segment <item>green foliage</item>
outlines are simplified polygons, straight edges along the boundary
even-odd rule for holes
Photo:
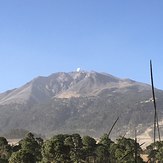
[[[148,148],[146,148],[147,150],[148,157],[150,161],[158,161],[163,162],[163,141],[159,141],[155,142],[155,144],[153,143],[146,147]]]
[[[73,134],[71,135],[65,139],[64,143],[66,144],[64,145],[68,145],[70,149],[69,156],[70,156],[70,160],[75,163],[81,162],[83,159],[84,158],[83,153],[82,146],[83,148],[82,140],[81,136],[78,134]]]
[[[88,161],[86,162],[91,162],[91,160],[95,160],[96,154],[95,155],[96,144],[96,140],[93,138],[89,136],[84,136],[82,139],[83,146],[82,150],[83,148],[83,154],[84,160]]]
[[[97,146],[95,150],[96,160],[97,163],[108,162],[110,162],[110,158],[109,155],[110,155],[108,151],[107,147],[101,144]]]
[[[129,138],[121,137],[118,140],[117,138],[117,143],[115,143],[111,145],[111,150],[110,148],[112,157],[113,160],[117,160],[117,163],[122,163],[120,162],[127,163],[134,163],[135,161],[135,145],[137,146],[137,161],[138,163],[142,163],[143,161],[141,157],[140,156],[141,150],[142,152],[141,148],[138,143],[135,144],[135,140]]]
[[[97,147],[98,151],[99,151],[97,155],[98,160],[100,160],[102,162],[113,162],[115,160],[114,153],[114,151],[111,155],[111,147],[114,143],[108,136],[108,134],[104,133],[106,134],[103,134],[99,141],[99,143],[97,144],[101,145]],[[99,153],[100,151],[100,155]]]
[[[63,135],[58,135],[53,137],[49,140],[45,141],[42,147],[42,150],[43,162],[47,163],[50,162],[56,162],[69,161],[68,152],[69,154],[69,147],[65,145],[64,146],[64,141],[66,137]]]
[[[102,144],[108,148],[110,148],[110,145],[114,142],[112,141],[111,140],[108,136],[109,135],[105,133],[100,139],[99,144]]]
[[[20,150],[18,151],[13,153],[10,158],[9,161],[9,163],[36,163],[35,156],[34,155],[30,153],[25,150]]]
[[[24,152],[24,151],[28,154],[29,154],[33,155],[36,161],[40,161],[42,158],[41,152],[41,148],[43,141],[41,138],[35,138],[33,134],[32,133],[28,133],[25,138],[20,141],[19,144],[22,151]]]
[[[0,163],[8,163],[8,161],[9,160],[5,159],[0,158]]]
[[[104,134],[100,139],[98,144],[95,139],[89,136],[85,136],[81,138],[80,134],[71,134],[73,135],[62,134],[56,135],[49,139],[45,141],[40,138],[36,138],[32,133],[28,133],[19,143],[19,144],[11,147],[7,141],[4,137],[0,137],[0,163],[116,163],[135,163],[135,144],[137,148],[137,163],[143,163],[143,161],[140,157],[140,152],[142,151],[138,143],[136,143],[133,139],[121,137],[115,141],[116,143],[109,139],[108,135]],[[163,163],[163,142],[156,142],[156,149],[153,148],[153,144],[146,148],[152,161],[153,158]]]
[[[4,146],[8,145],[8,140],[7,142],[6,138],[2,137],[0,137],[0,145],[1,147]]]
[[[1,162],[3,162],[7,161],[11,154],[11,146],[9,145],[7,140],[5,139],[7,138],[1,137],[0,138],[0,156]]]
[[[96,140],[93,138],[89,136],[84,136],[82,140],[82,141],[84,148],[90,149],[91,148],[95,148],[96,144]]]

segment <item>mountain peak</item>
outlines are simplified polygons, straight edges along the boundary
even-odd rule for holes
[[[117,89],[126,88],[132,85],[137,85],[138,83],[133,81],[120,79],[109,74],[92,71],[88,72],[89,71],[76,71],[72,72],[60,72],[54,73],[46,77],[40,76],[34,79],[23,86],[19,88],[6,93],[0,95],[0,104],[13,103],[25,103],[30,100],[37,102],[41,102],[51,98],[62,98],[79,97],[96,96],[100,94],[103,90],[110,89]]]
[[[139,130],[138,132],[142,133],[144,128],[151,125],[151,118],[153,111],[153,105],[151,105],[151,88],[148,84],[141,83],[128,79],[120,79],[109,74],[92,71],[89,72],[85,71],[63,72],[54,73],[46,77],[40,76],[36,78],[19,88],[0,94],[0,130],[7,130],[13,128],[20,128],[33,131],[33,132],[47,134],[61,132],[79,132],[85,134],[90,134],[97,136],[103,132],[107,132],[117,116],[121,115],[120,123],[116,131],[121,131],[122,135],[127,129],[127,133],[131,133],[129,127],[133,128],[143,123],[145,127]],[[158,103],[158,109],[162,104],[163,98],[163,91],[155,89]],[[119,132],[115,132],[114,134],[120,134]],[[159,114],[163,114],[160,111]]]

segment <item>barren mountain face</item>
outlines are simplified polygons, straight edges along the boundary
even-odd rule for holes
[[[25,129],[36,133],[40,133],[49,136],[47,135],[62,133],[72,133],[77,132],[84,135],[90,135],[96,137],[108,132],[117,117],[120,117],[111,135],[114,138],[120,135],[126,134],[131,137],[134,132],[135,128],[141,136],[153,123],[153,115],[154,111],[153,107],[151,89],[149,85],[130,80],[131,79],[121,79],[105,73],[89,72],[84,72],[74,72],[66,73],[62,72],[53,74],[47,77],[37,77],[23,86],[0,94],[0,129],[1,133],[7,132],[12,129]],[[158,110],[159,120],[162,121],[163,91],[156,89],[157,104]],[[148,134],[152,136],[152,131]]]

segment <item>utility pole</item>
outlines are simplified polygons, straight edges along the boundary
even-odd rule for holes
[[[152,62],[150,59],[150,72],[151,78],[152,92],[153,97],[154,111],[154,145],[155,147],[156,137],[156,128],[157,126],[158,133],[159,141],[161,141],[160,134],[159,126],[157,112],[156,102],[155,93],[154,86],[153,77]]]
[[[137,155],[138,151],[137,142],[137,137],[136,128],[135,130],[135,163],[137,163]]]

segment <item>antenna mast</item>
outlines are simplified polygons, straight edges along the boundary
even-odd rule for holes
[[[154,144],[155,146],[156,138],[156,126],[158,130],[159,141],[161,141],[160,134],[159,126],[157,112],[156,102],[155,93],[154,87],[153,76],[152,66],[152,62],[150,59],[150,72],[151,78],[152,92],[153,97],[154,111]]]

